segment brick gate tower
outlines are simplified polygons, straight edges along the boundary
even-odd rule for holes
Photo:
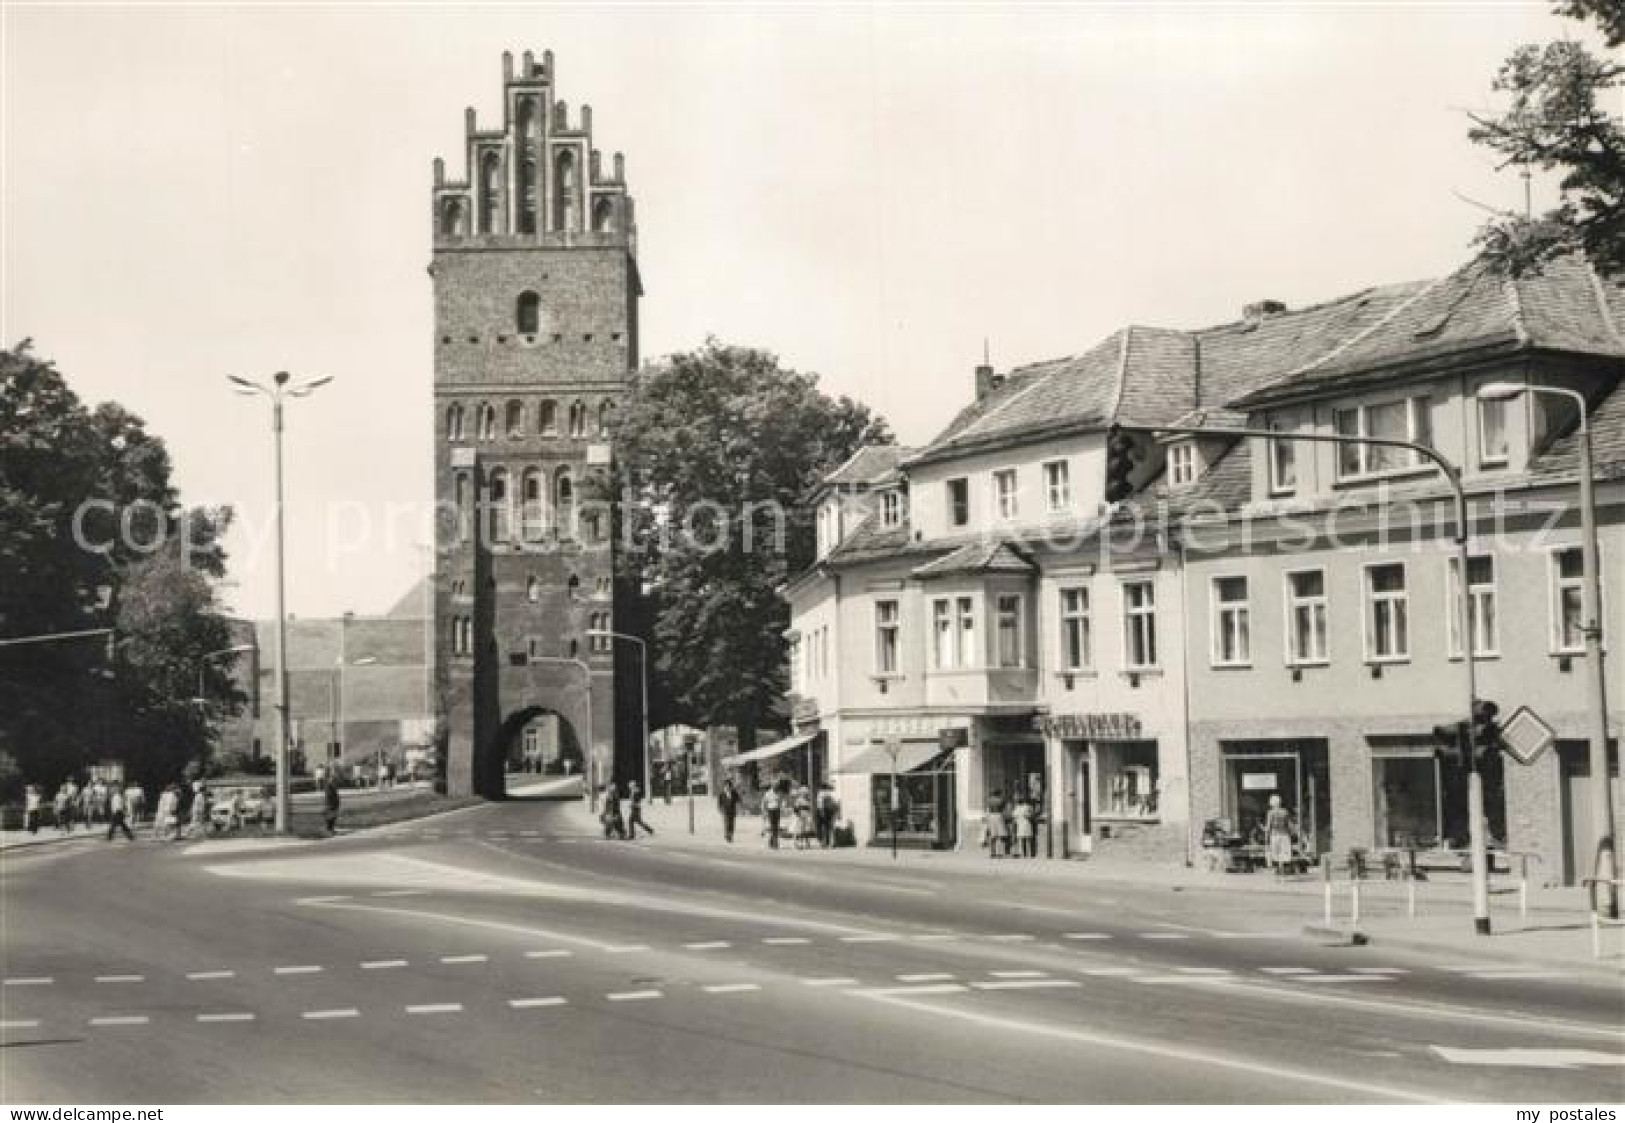
[[[465,169],[460,178],[447,178],[443,159],[434,161],[433,220],[435,475],[437,500],[436,685],[446,733],[446,777],[452,794],[502,795],[505,772],[560,772],[642,779],[635,649],[589,633],[616,627],[615,514],[592,483],[610,466],[609,424],[638,358],[638,303],[642,289],[636,262],[634,217],[620,153],[606,167],[593,143],[591,107],[573,113],[558,95],[551,51],[537,61],[526,51],[516,74],[511,53],[504,53],[501,124],[481,129],[472,108],[466,110]]]

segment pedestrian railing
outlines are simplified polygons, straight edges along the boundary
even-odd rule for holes
[[[1416,862],[1417,852],[1403,852],[1385,855],[1380,863],[1367,860],[1365,851],[1355,851],[1342,868],[1345,877],[1340,881],[1335,877],[1336,869],[1331,855],[1322,855],[1320,865],[1323,887],[1323,920],[1328,927],[1336,922],[1336,901],[1339,891],[1346,894],[1348,905],[1347,922],[1351,927],[1360,923],[1363,900],[1375,894],[1386,900],[1393,900],[1378,888],[1399,884],[1403,884],[1405,916],[1414,919],[1419,913],[1419,884],[1427,884],[1427,876]],[[1492,886],[1491,893],[1517,892],[1519,919],[1527,919],[1531,863],[1541,863],[1540,855],[1532,852],[1499,851],[1507,860],[1514,880],[1512,885]],[[1383,872],[1380,880],[1368,876],[1379,869]]]

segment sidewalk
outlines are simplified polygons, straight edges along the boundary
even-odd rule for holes
[[[1580,970],[1620,979],[1625,971],[1625,926],[1602,929],[1602,958],[1593,958],[1591,924],[1586,892],[1578,887],[1528,887],[1525,913],[1520,915],[1518,883],[1512,875],[1496,875],[1491,884],[1492,936],[1480,937],[1473,932],[1470,881],[1463,875],[1435,874],[1428,881],[1409,884],[1415,891],[1415,915],[1411,917],[1407,882],[1360,881],[1360,920],[1350,925],[1351,885],[1340,872],[1333,884],[1333,925],[1325,926],[1325,884],[1320,874],[1277,879],[1267,874],[1226,874],[1169,864],[1053,859],[991,859],[980,848],[957,852],[902,849],[894,859],[888,846],[799,851],[783,836],[778,850],[768,849],[760,816],[740,815],[732,845],[723,840],[721,817],[711,797],[694,798],[694,834],[689,833],[688,798],[645,801],[644,816],[657,833],[645,843],[772,861],[857,863],[913,871],[972,872],[1023,881],[1066,884],[1119,883],[1149,891],[1218,896],[1227,910],[1266,913],[1304,926],[1306,937],[1433,953],[1451,953],[1468,960],[1501,960],[1529,967]],[[601,831],[584,801],[574,805],[584,828]]]
[[[105,840],[106,828],[104,824],[89,828],[77,827],[65,835],[54,826],[41,828],[37,834],[31,834],[25,830],[14,830],[0,831],[0,852],[57,844],[90,840]],[[140,838],[140,829],[132,827]]]

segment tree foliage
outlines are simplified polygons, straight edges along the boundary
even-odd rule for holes
[[[1625,65],[1612,58],[1600,58],[1581,43],[1565,39],[1544,44],[1527,44],[1517,47],[1499,69],[1492,88],[1506,100],[1502,113],[1472,116],[1469,138],[1499,154],[1507,165],[1559,173],[1560,197],[1556,206],[1540,215],[1499,214],[1481,230],[1477,240],[1483,256],[1515,273],[1534,271],[1556,256],[1578,251],[1586,253],[1600,270],[1610,273],[1625,271],[1625,129],[1618,115]],[[1625,4],[1619,0],[1563,0],[1556,13],[1597,24],[1610,51],[1625,43]]]
[[[163,441],[148,432],[141,419],[115,403],[86,408],[57,369],[26,342],[0,353],[0,638],[115,627],[118,643],[89,639],[0,648],[0,750],[15,759],[20,777],[49,785],[100,757],[120,757],[142,779],[166,778],[206,754],[212,733],[207,715],[189,701],[197,691],[198,656],[231,643],[208,579],[224,574],[225,557],[221,542],[230,512],[183,509],[171,484],[171,464]],[[214,696],[230,698],[230,684],[217,677]]]
[[[651,686],[652,723],[734,724],[746,749],[784,692],[786,605],[777,590],[813,559],[814,531],[805,500],[818,481],[864,444],[891,443],[889,428],[862,404],[822,393],[816,376],[782,368],[774,354],[712,341],[696,351],[671,356],[639,373],[616,424],[617,466],[615,480],[630,548],[622,552],[624,570],[646,593],[627,627],[641,629],[650,643],[655,672]]]

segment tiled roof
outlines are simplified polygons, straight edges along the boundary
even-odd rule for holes
[[[999,572],[1005,573],[1028,574],[1036,572],[1036,566],[1023,548],[1010,541],[989,539],[970,542],[945,556],[915,568],[911,574],[919,578],[938,577],[963,574]]]
[[[1601,480],[1625,478],[1625,381],[1615,385],[1606,397],[1590,404],[1590,424],[1592,440],[1594,479]],[[1530,463],[1528,475],[1536,482],[1570,481],[1577,478],[1579,462],[1579,434],[1577,426],[1558,438]]]
[[[834,565],[916,552],[923,553],[942,552],[945,547],[939,545],[930,547],[911,541],[907,524],[891,528],[883,527],[878,513],[873,513],[863,520],[831,551],[826,560]]]
[[[848,460],[824,477],[824,485],[851,485],[879,483],[896,475],[897,466],[906,458],[912,455],[915,450],[897,445],[865,445],[857,450]]]

